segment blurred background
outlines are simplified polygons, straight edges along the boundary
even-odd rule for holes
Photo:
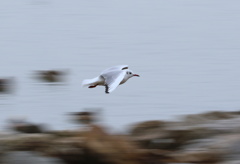
[[[0,2],[0,80],[0,122],[3,129],[7,119],[13,117],[26,117],[30,121],[37,123],[46,123],[54,129],[68,129],[75,128],[74,124],[70,122],[66,114],[70,112],[80,111],[84,108],[101,108],[102,123],[113,129],[121,132],[126,126],[136,122],[148,120],[170,120],[180,115],[199,113],[214,110],[224,111],[233,110],[238,110],[240,106],[240,82],[240,44],[240,13],[238,0],[201,0],[197,1],[187,0],[153,0],[149,1],[141,0],[100,0],[73,0],[69,1],[59,0],[9,0]],[[127,64],[131,70],[140,75],[140,78],[133,78],[108,95],[104,93],[104,87],[98,87],[94,89],[82,88],[81,83],[83,79],[97,77],[101,71],[109,67],[121,64]],[[62,75],[61,80],[55,79],[55,75]],[[65,72],[59,74],[53,71]]]

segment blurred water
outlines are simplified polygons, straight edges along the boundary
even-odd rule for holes
[[[240,106],[240,82],[240,71],[239,67],[240,59],[240,13],[238,0],[200,0],[196,1],[188,0],[152,0],[148,1],[142,0],[92,0],[88,1],[82,0],[25,0],[19,1],[9,0],[0,2],[0,77],[14,77],[16,85],[14,94],[0,95],[0,119],[3,125],[7,118],[15,116],[24,116],[34,122],[50,124],[52,128],[57,129],[71,128],[74,126],[65,113],[82,110],[84,108],[102,108],[101,114],[103,123],[110,127],[117,129],[138,121],[158,119],[171,119],[178,115],[192,113],[198,113],[210,110],[238,110]],[[128,64],[134,72],[140,74],[141,78],[133,78],[109,95],[105,95],[103,86],[93,89],[81,88],[81,81],[86,78],[93,78],[106,68],[121,64]],[[67,69],[69,74],[64,85],[45,85],[31,78],[33,70]]]

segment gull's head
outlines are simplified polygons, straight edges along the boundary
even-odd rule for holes
[[[137,77],[141,77],[137,74],[134,74],[131,70],[127,70],[126,72],[126,76],[129,78],[136,76]]]

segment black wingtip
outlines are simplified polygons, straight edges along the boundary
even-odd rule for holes
[[[122,70],[128,69],[128,67],[123,67]]]
[[[105,85],[105,93],[108,94],[109,94],[109,90],[108,92],[109,88],[108,85]]]

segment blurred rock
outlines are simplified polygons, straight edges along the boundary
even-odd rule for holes
[[[109,135],[103,128],[98,125],[90,124],[87,132],[85,129],[84,133],[80,133],[79,137],[72,138],[71,140],[66,139],[60,141],[62,144],[57,143],[56,145],[62,145],[68,143],[73,142],[72,148],[65,149],[61,150],[61,148],[57,149],[61,151],[55,151],[55,155],[60,156],[65,162],[71,164],[76,163],[90,164],[88,163],[109,164],[122,164],[120,163],[129,164],[134,164],[134,163],[138,164],[142,163],[140,159],[142,157],[142,153],[138,152],[138,147],[125,138],[124,137]],[[63,148],[67,148],[64,145]]]
[[[161,127],[163,130],[164,125],[165,127],[164,123],[166,122],[155,120],[157,121],[148,121],[133,125],[131,129],[131,135],[138,136],[142,134],[149,133],[151,133],[151,131],[158,130],[160,130]]]
[[[37,78],[42,81],[45,82],[52,83],[63,82],[65,80],[67,73],[67,71],[59,70],[43,70],[41,71],[35,71],[35,74],[36,78]]]
[[[172,154],[175,159],[182,162],[203,163],[212,163],[221,162],[226,161],[224,162],[231,161],[235,161],[240,160],[240,136],[239,134],[235,134],[231,135],[226,134],[226,135],[217,136],[207,139],[198,140],[194,140],[190,142],[180,149],[180,150],[176,151]]]
[[[9,128],[14,131],[24,133],[42,133],[46,131],[43,126],[44,125],[39,125],[28,122],[27,122],[25,118],[12,118],[8,120],[8,125],[9,123],[8,128]]]
[[[21,133],[19,134],[4,134],[0,135],[0,146],[1,144],[4,149],[4,152],[9,151],[15,151],[13,150],[22,151],[36,151],[45,150],[49,146],[53,139],[55,139],[55,136],[50,134],[27,134]]]
[[[66,136],[63,134],[64,132],[59,133],[41,134],[20,134],[12,136],[6,135],[0,137],[0,142],[8,149],[5,149],[5,153],[11,151],[30,151],[39,152],[45,155],[52,157],[56,157],[60,159],[67,164],[79,164],[77,163],[86,164],[92,163],[103,164],[143,164],[157,162],[155,161],[161,162],[165,160],[174,161],[165,151],[152,151],[144,150],[140,149],[137,145],[129,140],[127,136],[115,135],[111,135],[106,132],[101,126],[97,125],[91,124],[88,130],[81,131],[72,133],[67,132]]]
[[[75,112],[70,114],[73,116],[74,116],[74,121],[78,123],[85,124],[90,124],[95,122],[96,120],[95,115],[97,114],[93,112],[83,111],[85,112]]]
[[[0,93],[11,93],[13,90],[14,82],[14,78],[0,78]]]
[[[151,148],[177,149],[191,140],[198,139],[208,138],[213,136],[232,133],[240,133],[240,117],[239,112],[210,112],[203,114],[186,116],[182,121],[158,123],[159,122],[155,122],[156,126],[152,126],[149,122],[141,123],[134,126],[129,132],[132,137],[132,139],[139,142],[146,147]]]
[[[221,154],[217,153],[219,152],[209,151],[199,151],[195,152],[187,152],[180,154],[182,153],[177,154],[175,157],[179,162],[180,163],[195,163],[199,164],[199,163],[203,164],[207,164],[214,163],[214,164],[221,161]]]
[[[61,159],[58,159],[50,157],[46,157],[35,152],[27,151],[12,151],[14,152],[9,152],[4,155],[1,162],[4,164],[65,164],[59,160]]]
[[[240,164],[240,160],[229,160],[231,161],[227,161],[218,163],[219,164]]]
[[[78,112],[72,112],[68,114],[72,117],[73,122],[80,124],[87,125],[95,123],[99,121],[100,119],[100,114],[102,109],[100,108],[85,108],[84,111]]]
[[[240,111],[227,112],[213,111],[214,112],[209,112],[201,114],[198,114],[188,115],[184,117],[183,118],[185,123],[192,124],[197,124],[206,123],[206,121],[210,121],[221,120],[229,119],[233,118],[240,117]]]

